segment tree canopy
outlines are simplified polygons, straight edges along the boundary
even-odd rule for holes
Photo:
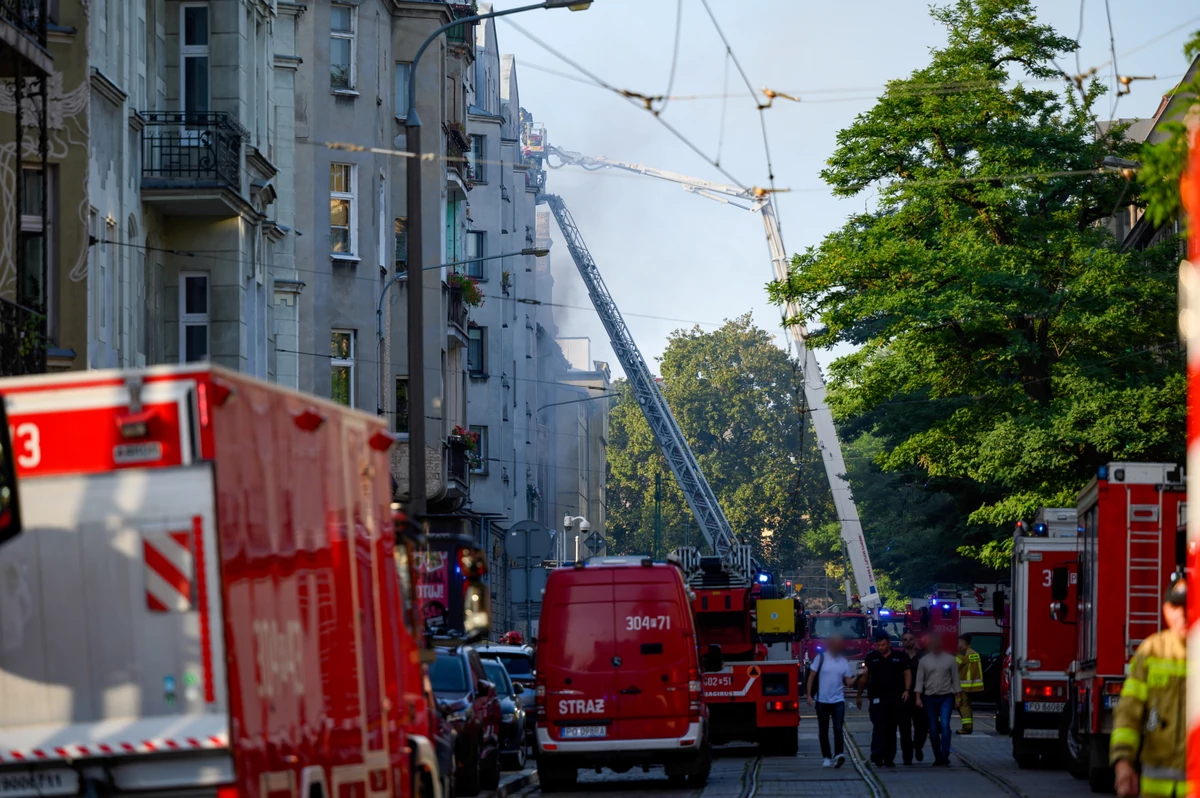
[[[1165,140],[1146,143],[1142,148],[1140,159],[1143,165],[1139,172],[1149,217],[1154,224],[1162,224],[1181,215],[1182,209],[1179,187],[1187,153],[1186,122],[1187,113],[1200,114],[1200,71],[1174,88],[1171,96],[1191,101],[1181,104],[1181,110],[1159,124],[1159,131],[1167,136]],[[1196,30],[1184,45],[1184,56],[1191,62],[1200,57],[1200,30]]]
[[[709,333],[697,327],[672,333],[661,361],[662,392],[738,537],[755,548],[755,556],[780,571],[800,564],[802,539],[811,528],[834,519],[832,501],[811,429],[804,414],[801,380],[791,359],[746,314]],[[663,555],[690,538],[691,545],[706,546],[629,387],[621,380],[617,400],[611,412],[608,457],[608,530],[614,552],[651,554],[654,544],[655,474],[661,474]]]
[[[1077,45],[1038,21],[1028,0],[961,0],[930,12],[947,30],[946,46],[932,50],[929,65],[890,83],[876,105],[843,130],[822,177],[842,197],[876,191],[875,210],[854,215],[842,227],[794,259],[788,278],[767,287],[775,302],[795,302],[804,318],[819,320],[809,343],[822,348],[845,342],[857,348],[831,366],[830,402],[846,433],[869,432],[881,442],[876,461],[887,470],[923,476],[926,483],[947,495],[965,520],[985,526],[963,541],[964,551],[993,560],[1014,519],[1030,517],[1040,505],[1074,505],[1075,493],[1100,464],[1110,460],[1178,460],[1182,455],[1186,388],[1175,332],[1177,259],[1172,251],[1122,252],[1103,223],[1120,203],[1138,200],[1138,185],[1103,167],[1105,157],[1137,158],[1137,145],[1124,140],[1120,125],[1099,134],[1093,106],[1105,89],[1099,82],[1058,89],[1055,60]]]

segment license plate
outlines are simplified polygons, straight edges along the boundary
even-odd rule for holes
[[[79,779],[76,771],[66,768],[10,772],[0,773],[0,798],[34,798],[38,796],[65,796],[77,794],[79,789]]]
[[[607,730],[605,726],[571,726],[561,728],[561,736],[564,738],[584,738],[605,737]]]
[[[1065,704],[1057,702],[1025,702],[1025,711],[1030,712],[1053,713],[1059,713],[1063,711]]]
[[[1105,696],[1104,701],[1104,707],[1108,709],[1115,708],[1118,704],[1120,697],[1119,695],[1111,695],[1109,696]]]
[[[1059,735],[1058,730],[1036,729],[1024,729],[1023,736],[1027,739],[1057,739]]]

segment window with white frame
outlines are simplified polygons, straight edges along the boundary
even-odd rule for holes
[[[394,70],[394,116],[398,119],[406,119],[409,108],[409,97],[408,92],[411,68],[411,64],[407,62],[396,62]]]
[[[486,233],[479,231],[469,231],[466,235],[466,274],[470,277],[481,280],[486,280],[485,262],[479,259],[486,257]]]
[[[210,111],[210,44],[209,5],[205,3],[195,3],[187,2],[180,5],[180,47],[181,107],[184,113],[187,125],[199,127],[207,122],[201,117]]]
[[[340,404],[353,407],[355,398],[354,384],[355,348],[355,332],[350,330],[335,330],[331,334],[331,399]]]
[[[470,163],[474,182],[482,184],[487,183],[487,164],[486,160],[487,142],[487,137],[484,135],[472,135],[471,140]]]
[[[480,376],[486,374],[486,345],[487,331],[486,327],[470,326],[468,330],[468,342],[467,353],[468,371],[473,376]]]
[[[357,242],[356,219],[356,172],[354,164],[331,163],[330,201],[330,252],[335,255],[351,256],[355,255]]]
[[[475,450],[473,453],[471,472],[477,474],[486,474],[488,470],[488,429],[486,426],[470,425],[469,430],[477,436],[477,442]]]
[[[336,3],[331,5],[330,47],[331,89],[349,91],[355,88],[355,8],[350,5]]]
[[[209,359],[210,353],[210,280],[208,273],[185,272],[180,274],[179,283],[179,301],[180,319],[179,324],[180,362],[191,362]]]

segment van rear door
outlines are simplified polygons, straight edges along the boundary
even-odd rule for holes
[[[696,658],[694,632],[690,608],[679,577],[673,569],[640,567],[614,570],[615,587],[614,620],[616,643],[615,675],[619,712],[614,721],[614,733],[622,739],[639,739],[683,736],[687,732],[689,713],[688,679]]]
[[[612,738],[611,721],[617,714],[613,617],[614,589],[611,569],[579,569],[554,573],[547,587],[538,634],[538,671],[545,679],[545,717],[551,738],[557,740]]]

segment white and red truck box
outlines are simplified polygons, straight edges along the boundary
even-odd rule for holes
[[[1042,508],[1033,526],[1019,525],[1013,541],[1011,606],[1009,614],[1011,648],[1010,693],[1001,703],[1006,706],[1012,735],[1012,754],[1020,767],[1033,767],[1041,757],[1053,758],[1060,751],[1058,741],[1068,697],[1068,671],[1077,654],[1076,635],[1053,617],[1051,612],[1053,576],[1056,568],[1067,568],[1068,595],[1064,603],[1068,608],[1078,605],[1077,529],[1075,508]]]
[[[212,366],[196,365],[133,371],[84,372],[0,380],[12,435],[25,531],[0,548],[0,790],[5,798],[141,793],[236,798],[372,798],[441,795],[436,759],[428,738],[412,733],[414,719],[428,714],[414,623],[412,580],[397,568],[388,465],[391,437],[379,419]]]

